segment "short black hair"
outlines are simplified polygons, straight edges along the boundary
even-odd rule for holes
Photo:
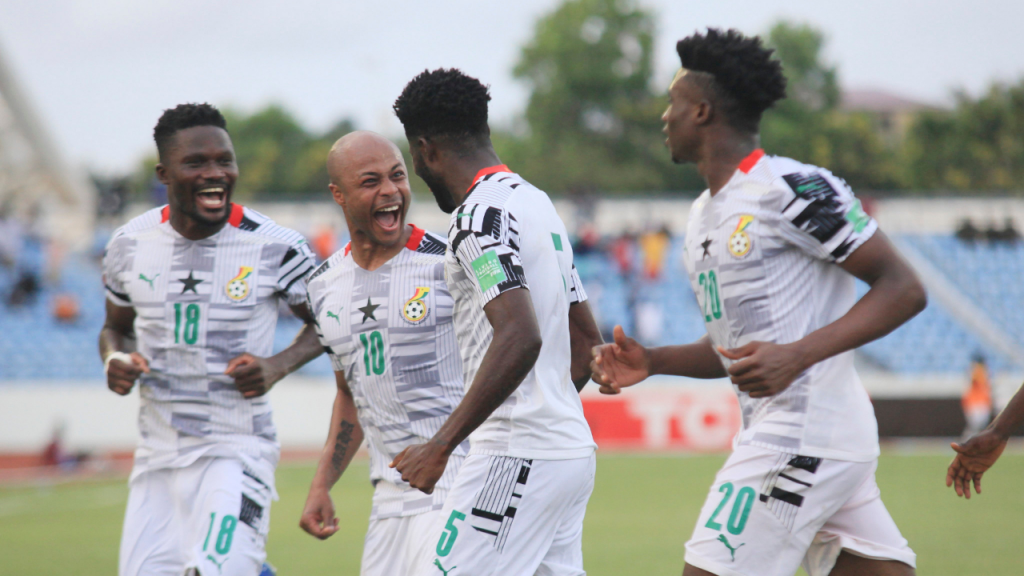
[[[455,68],[448,69],[440,68],[432,71],[426,70],[415,77],[407,84],[393,105],[393,110],[403,125],[407,136],[412,137],[423,136],[437,138],[447,138],[457,142],[489,136],[488,117],[488,103],[491,99],[487,85]]]
[[[759,36],[747,37],[733,28],[725,32],[709,27],[706,34],[696,33],[679,41],[676,46],[683,69],[705,73],[713,78],[711,89],[722,104],[730,124],[741,129],[756,131],[763,112],[786,96],[786,81],[780,61],[772,58],[774,50],[764,47]]]
[[[164,111],[155,126],[153,134],[159,156],[163,158],[167,147],[174,134],[181,130],[198,126],[214,126],[227,130],[227,121],[217,108],[207,103],[198,104],[192,103],[185,103]]]

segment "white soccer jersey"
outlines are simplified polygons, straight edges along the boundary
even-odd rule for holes
[[[444,279],[444,239],[415,227],[405,249],[373,272],[357,266],[347,247],[331,257],[310,275],[307,287],[309,302],[323,344],[331,358],[334,370],[343,374],[351,390],[371,457],[370,478],[375,487],[371,520],[417,514],[440,509],[467,450],[466,443],[455,450],[432,494],[427,495],[402,480],[400,472],[388,466],[405,447],[428,442],[463,398],[462,367],[452,317],[453,302]]]
[[[535,365],[512,395],[470,436],[471,453],[533,459],[556,460],[588,457],[596,448],[578,394],[570,378],[571,359],[568,315],[570,303],[587,300],[574,266],[568,235],[548,196],[502,165],[480,170],[463,205],[452,214],[446,257],[446,276],[455,304],[455,321],[467,390],[473,381],[494,334],[483,309],[486,304],[506,290],[529,289],[543,344]]]
[[[684,261],[712,343],[734,349],[752,341],[792,343],[842,317],[855,304],[855,279],[837,265],[874,234],[878,226],[864,211],[845,182],[823,169],[785,158],[765,156],[759,149],[742,162],[728,183],[714,197],[706,190],[692,205],[685,241]],[[755,400],[737,390],[744,424],[736,439],[739,445],[749,444],[802,455],[850,461],[867,461],[878,456],[877,425],[869,399],[855,371],[853,350],[813,365],[780,394]],[[732,362],[722,357],[727,368]]]
[[[103,264],[103,276],[109,300],[118,306],[131,307],[137,312],[134,326],[138,351],[149,360],[150,372],[139,377],[141,403],[139,420],[140,436],[132,478],[148,469],[188,466],[202,456],[239,457],[271,474],[280,454],[267,396],[244,399],[231,377],[224,374],[228,361],[245,352],[264,358],[271,354],[280,301],[296,306],[304,302],[305,293],[302,279],[313,269],[315,259],[302,236],[245,207],[233,204],[227,226],[204,240],[187,240],[170,226],[168,206],[147,211],[117,230],[107,246]]]

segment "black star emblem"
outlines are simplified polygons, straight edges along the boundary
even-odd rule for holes
[[[178,279],[178,281],[184,284],[181,294],[185,294],[186,291],[191,290],[193,293],[198,294],[196,287],[199,284],[204,281],[201,279],[195,279],[193,276],[193,271],[190,271],[188,278]]]
[[[708,235],[705,241],[700,244],[704,251],[702,256],[702,260],[710,255],[709,247],[712,243],[712,241]]]
[[[374,315],[374,310],[381,305],[373,305],[369,297],[368,298],[366,306],[358,309],[361,313],[362,311],[364,315],[361,323],[365,323],[367,319],[377,320]]]

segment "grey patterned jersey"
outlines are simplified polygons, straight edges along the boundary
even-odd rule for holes
[[[847,185],[828,171],[785,158],[769,157],[759,150],[743,161],[728,183],[714,197],[706,190],[692,205],[686,234],[684,260],[711,340],[716,347],[737,348],[755,340],[782,344],[794,342],[842,317],[855,303],[855,279],[838,266],[877,230],[876,222],[866,215]],[[852,350],[813,365],[777,396],[755,399],[737,390],[744,423],[736,441],[802,455],[864,462],[878,455],[877,426],[870,402],[853,367]]]
[[[389,464],[406,446],[428,442],[463,398],[462,366],[453,324],[453,302],[444,279],[444,239],[415,227],[406,248],[378,269],[369,272],[356,264],[347,247],[324,262],[309,278],[307,289],[310,308],[335,371],[343,374],[354,399],[371,458],[370,477],[375,487],[371,519],[405,516],[440,509],[468,448],[468,441],[454,451],[444,473],[431,496],[409,486]]]
[[[102,268],[109,301],[119,306],[134,308],[137,350],[149,360],[151,372],[139,378],[141,404],[139,420],[140,434],[133,475],[155,468],[187,466],[201,456],[239,457],[259,467],[265,473],[277,464],[279,449],[268,398],[244,399],[224,370],[231,359],[245,352],[261,357],[271,355],[280,301],[294,306],[305,302],[303,280],[315,265],[311,252],[300,234],[277,225],[259,213],[236,204],[231,207],[229,223],[213,236],[196,241],[184,238],[170,226],[168,207],[148,211],[117,230],[107,246]]]

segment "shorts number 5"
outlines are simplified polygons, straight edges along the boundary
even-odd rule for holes
[[[447,556],[450,552],[458,535],[458,528],[453,524],[457,520],[465,520],[465,515],[457,510],[453,510],[446,524],[445,529],[442,533],[436,548],[437,555],[443,557]]]

